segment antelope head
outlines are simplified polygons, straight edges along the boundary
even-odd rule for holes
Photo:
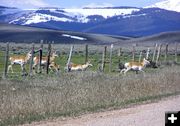
[[[149,64],[150,64],[150,62],[144,58],[143,61],[143,62],[145,66]]]
[[[59,57],[57,53],[55,52],[57,51],[53,51],[52,56],[53,57]]]
[[[32,56],[32,52],[30,51],[29,51],[26,56],[27,58],[28,61],[31,57]]]
[[[87,67],[88,66],[92,66],[91,67],[93,66],[90,62],[89,60],[88,62],[86,62]]]

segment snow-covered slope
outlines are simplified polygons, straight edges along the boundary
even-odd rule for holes
[[[92,21],[89,19],[93,17],[90,16],[94,16],[106,19],[114,16],[121,15],[125,15],[130,14],[133,12],[141,10],[137,8],[110,8],[112,9],[106,8],[96,8],[72,9],[67,9],[49,8],[41,8],[41,9],[34,10],[36,9],[30,10],[23,10],[26,11],[30,11],[31,13],[24,15],[21,16],[10,22],[15,24],[20,22],[20,24],[25,25],[33,24],[41,22],[55,21],[68,22],[73,22],[86,23]],[[97,20],[98,22],[98,19],[94,19]]]
[[[149,6],[148,6],[144,8],[156,7],[168,10],[180,12],[180,0],[163,0],[159,2]]]
[[[136,8],[124,9],[112,9],[100,8],[97,8],[93,9],[63,9],[65,12],[72,13],[76,15],[81,15],[85,17],[87,17],[93,15],[99,15],[105,18],[111,17],[117,15],[123,15],[130,14],[134,11],[138,11],[140,10]]]

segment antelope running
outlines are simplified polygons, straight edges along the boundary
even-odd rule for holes
[[[86,62],[86,64],[75,64],[73,63],[69,64],[69,71],[84,71],[89,67],[94,65],[90,64],[90,62]]]
[[[124,64],[124,66],[125,68],[121,70],[121,73],[125,72],[123,73],[126,74],[126,72],[130,71],[128,70],[133,70],[137,72],[139,71],[144,72],[143,70],[146,66],[146,65],[150,64],[150,62],[144,58],[142,62],[129,62]]]
[[[58,55],[56,54],[56,52],[53,52],[50,58],[50,56],[49,67],[51,70],[52,66],[55,66],[53,65],[54,63],[53,63],[56,57],[58,57]],[[35,70],[37,66],[39,64],[39,60],[40,59],[39,56],[36,56],[33,59],[34,64],[33,64],[33,68]],[[47,64],[47,57],[42,57],[42,59],[41,59],[41,65],[44,66]],[[51,64],[52,62],[53,64]],[[51,67],[51,68],[50,67]],[[55,68],[55,67],[54,68]]]
[[[49,66],[49,69],[52,71],[56,71],[57,73],[60,69],[60,66],[54,62],[51,62]]]
[[[26,56],[20,55],[22,56],[11,56],[9,59],[11,64],[8,66],[8,73],[11,68],[11,72],[14,73],[12,66],[15,64],[17,64],[21,65],[22,72],[23,71],[25,71],[25,64],[27,64],[27,63],[30,59],[32,55],[31,52],[32,51],[28,52]]]

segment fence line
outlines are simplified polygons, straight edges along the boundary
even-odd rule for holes
[[[178,63],[179,58],[178,43],[172,44],[171,48],[170,48],[168,43],[167,43],[163,45],[161,44],[157,45],[156,43],[154,47],[149,47],[145,50],[140,48],[140,46],[134,45],[132,45],[131,51],[128,50],[121,47],[114,46],[116,47],[114,49],[112,45],[111,44],[111,48],[107,50],[107,46],[97,48],[98,50],[99,48],[102,50],[101,54],[102,54],[100,70],[104,72],[108,70],[110,72],[115,71],[112,69],[116,69],[114,67],[115,63],[118,67],[118,64],[123,63],[126,61],[132,60],[134,61],[136,60],[140,62],[142,59],[142,57],[144,57],[155,62],[157,64],[162,63],[159,61],[163,61],[166,62],[170,59]],[[39,48],[38,52],[39,51],[38,55],[39,59],[38,70],[40,74],[42,70],[41,68],[42,66],[41,61],[42,63],[42,57],[44,50],[47,50],[47,58],[46,73],[49,74],[49,69],[50,57],[52,52],[52,48],[51,43],[48,43],[48,47],[44,48],[43,47],[43,42],[41,42]],[[0,59],[4,61],[4,63],[1,63],[0,66],[2,66],[0,73],[2,73],[1,77],[6,79],[8,75],[14,75],[12,74],[8,74],[7,67],[8,69],[8,65],[10,50],[10,44],[8,43],[7,42],[5,50],[3,50],[3,56],[4,57],[0,56]],[[82,62],[87,62],[89,56],[93,56],[93,54],[97,54],[96,49],[95,51],[94,49],[95,53],[92,53],[90,49],[89,45],[86,44],[83,49],[84,53],[82,52],[83,57],[85,57]],[[32,70],[33,62],[33,56],[38,54],[34,54],[35,50],[35,46],[33,43],[31,47],[32,56],[30,60],[29,69],[29,76],[33,76],[33,68]],[[74,46],[71,46],[67,63],[67,68],[71,61],[72,55],[72,53]],[[12,51],[17,51],[16,47],[11,47]],[[109,70],[104,67],[108,67],[109,65]],[[23,47],[19,49],[23,50]],[[14,72],[19,74],[20,72]],[[122,58],[127,58],[125,59],[120,59]],[[98,61],[93,61],[97,62],[98,65]],[[114,53],[112,52],[116,52],[116,54]],[[168,50],[172,49],[171,50],[171,51]],[[16,70],[17,71],[17,67]]]

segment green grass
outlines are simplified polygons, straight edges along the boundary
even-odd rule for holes
[[[19,124],[30,123],[34,121],[38,121],[50,118],[54,118],[63,116],[76,116],[83,113],[94,112],[110,108],[122,108],[127,106],[130,104],[138,104],[144,101],[150,101],[154,99],[159,99],[166,96],[175,95],[180,93],[180,84],[179,86],[180,78],[180,70],[178,66],[173,66],[175,67],[170,67],[159,69],[153,72],[146,73],[145,75],[139,74],[137,75],[133,74],[129,74],[126,76],[120,76],[116,74],[107,74],[87,71],[85,72],[81,72],[63,73],[58,76],[52,76],[54,75],[46,76],[48,75],[41,76],[41,75],[37,78],[27,78],[22,80],[18,79],[10,79],[4,80],[0,79],[0,121],[0,126],[15,125]]]

